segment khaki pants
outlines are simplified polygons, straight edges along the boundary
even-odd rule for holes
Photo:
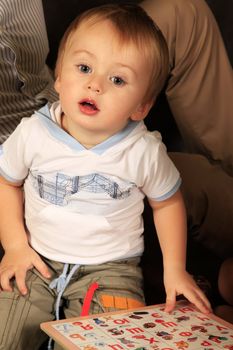
[[[37,350],[47,337],[40,329],[40,323],[54,319],[54,310],[57,292],[49,287],[50,282],[61,274],[63,269],[64,264],[46,260],[52,274],[51,280],[46,280],[34,269],[27,274],[27,285],[29,289],[29,293],[24,297],[19,294],[16,286],[14,286],[14,292],[0,292],[0,350]],[[80,315],[85,295],[90,285],[94,282],[98,282],[99,288],[95,291],[91,305],[90,313],[94,314],[108,311],[135,308],[145,305],[142,284],[142,277],[141,270],[138,266],[139,258],[133,258],[127,260],[107,263],[99,265],[82,266],[75,272],[63,294],[63,311],[66,318]]]

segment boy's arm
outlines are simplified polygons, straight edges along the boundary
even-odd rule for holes
[[[181,192],[177,191],[173,196],[163,201],[156,202],[158,201],[149,200],[153,213],[154,221],[163,256],[164,272],[164,281],[166,293],[166,306],[165,311],[170,312],[174,308],[176,301],[176,296],[182,294],[192,303],[196,305],[202,312],[209,312],[211,308],[210,304],[206,297],[186,270],[186,254],[187,232],[186,213],[184,203],[182,197]]]
[[[10,283],[10,281],[14,276],[19,289],[22,294],[27,294],[27,289],[25,283],[26,272],[34,266],[44,277],[49,277],[49,272],[46,266],[39,256],[29,245],[24,223],[23,204],[23,192],[22,188],[15,184],[10,183],[2,177],[0,177],[0,237],[1,243],[5,252],[4,256],[0,264],[0,288],[4,290],[11,291],[12,289]]]
[[[2,177],[0,177],[0,233],[1,243],[5,250],[9,248],[13,248],[23,244],[27,244],[27,238],[24,226],[23,219],[23,190],[21,186],[11,183],[6,180]],[[17,232],[17,235],[14,233]]]

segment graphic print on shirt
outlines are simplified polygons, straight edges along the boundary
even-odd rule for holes
[[[52,178],[47,178],[43,175],[30,173],[33,178],[33,186],[37,191],[40,197],[44,199],[50,203],[55,205],[64,206],[69,204],[69,200],[71,196],[78,193],[82,191],[92,193],[101,193],[107,195],[113,199],[123,199],[129,197],[132,189],[137,186],[134,183],[126,181],[121,180],[121,184],[116,182],[116,180],[99,173],[94,173],[86,175],[80,176],[70,176],[62,173],[58,173]]]

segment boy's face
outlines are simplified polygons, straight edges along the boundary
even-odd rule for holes
[[[63,112],[64,112],[63,121],[64,128],[74,137],[87,146],[92,146],[103,141],[125,127],[129,119],[136,120],[140,120],[144,118],[152,105],[148,104],[142,104],[145,93],[148,87],[151,69],[143,54],[140,53],[133,43],[122,45],[119,40],[115,30],[109,21],[104,21],[91,26],[83,24],[72,34],[68,41],[58,72],[58,76],[55,83],[55,88],[59,94]]]

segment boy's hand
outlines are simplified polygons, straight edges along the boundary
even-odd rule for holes
[[[20,247],[15,247],[7,250],[1,261],[0,266],[0,290],[7,291],[12,291],[12,287],[10,281],[11,279],[15,278],[17,286],[21,294],[26,295],[27,293],[27,289],[25,281],[27,271],[34,267],[40,272],[43,277],[48,278],[50,277],[50,273],[47,266],[42,260],[38,254],[28,245],[24,245]]]
[[[191,276],[185,270],[177,271],[172,270],[164,274],[164,281],[166,293],[166,302],[165,311],[170,312],[174,309],[176,302],[176,295],[182,295],[198,308],[201,312],[206,314],[212,311],[211,306],[207,298],[200,288],[197,285]]]

